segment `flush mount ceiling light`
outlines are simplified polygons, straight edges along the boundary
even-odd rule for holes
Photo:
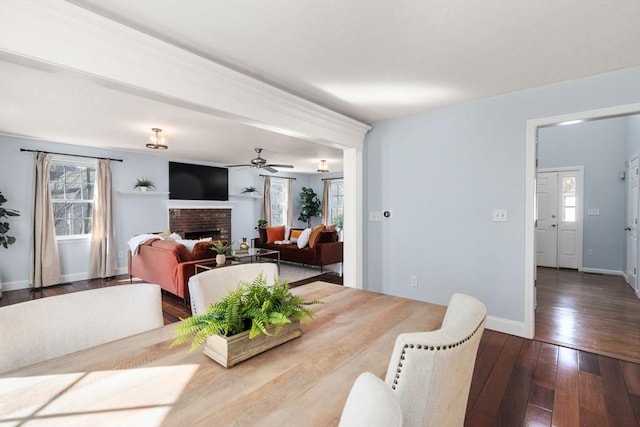
[[[317,172],[325,173],[329,172],[329,170],[328,165],[326,160],[321,160],[319,166],[318,164]]]
[[[152,128],[152,134],[150,137],[152,143],[147,143],[146,148],[157,150],[164,150],[168,149],[168,145],[167,145],[164,137],[159,136],[159,134],[163,130],[159,128]]]

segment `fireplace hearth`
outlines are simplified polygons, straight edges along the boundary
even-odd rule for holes
[[[184,232],[185,239],[190,240],[199,240],[207,238],[211,238],[214,240],[220,239],[221,233],[220,228],[215,230],[210,230],[196,231]]]

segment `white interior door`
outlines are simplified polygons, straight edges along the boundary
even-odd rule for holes
[[[639,176],[639,160],[637,156],[629,162],[628,177],[627,205],[628,207],[627,221],[628,221],[626,229],[627,233],[627,270],[626,274],[628,282],[634,290],[638,290],[637,276],[638,256],[638,202]]]
[[[538,176],[537,196],[538,216],[538,224],[536,230],[536,248],[537,266],[582,269],[582,223],[583,219],[582,210],[582,190],[583,172],[581,168],[563,168],[562,170],[548,171],[539,171]]]
[[[551,267],[557,267],[557,199],[558,201],[557,190],[558,186],[557,179],[557,172],[539,172],[537,179],[537,215],[536,238],[536,262],[538,266]]]

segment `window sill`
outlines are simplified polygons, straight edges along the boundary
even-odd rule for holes
[[[76,235],[72,236],[57,236],[55,241],[59,244],[65,244],[86,243],[90,243],[91,241],[91,235]]]

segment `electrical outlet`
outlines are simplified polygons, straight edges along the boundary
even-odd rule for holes
[[[587,254],[588,256],[592,256],[593,254],[593,250],[591,249],[587,249]]]
[[[418,281],[417,276],[413,275],[411,277],[410,275],[410,280],[409,285],[412,287],[417,287],[418,285]]]
[[[123,251],[118,251],[118,258],[122,258],[123,256]]]

